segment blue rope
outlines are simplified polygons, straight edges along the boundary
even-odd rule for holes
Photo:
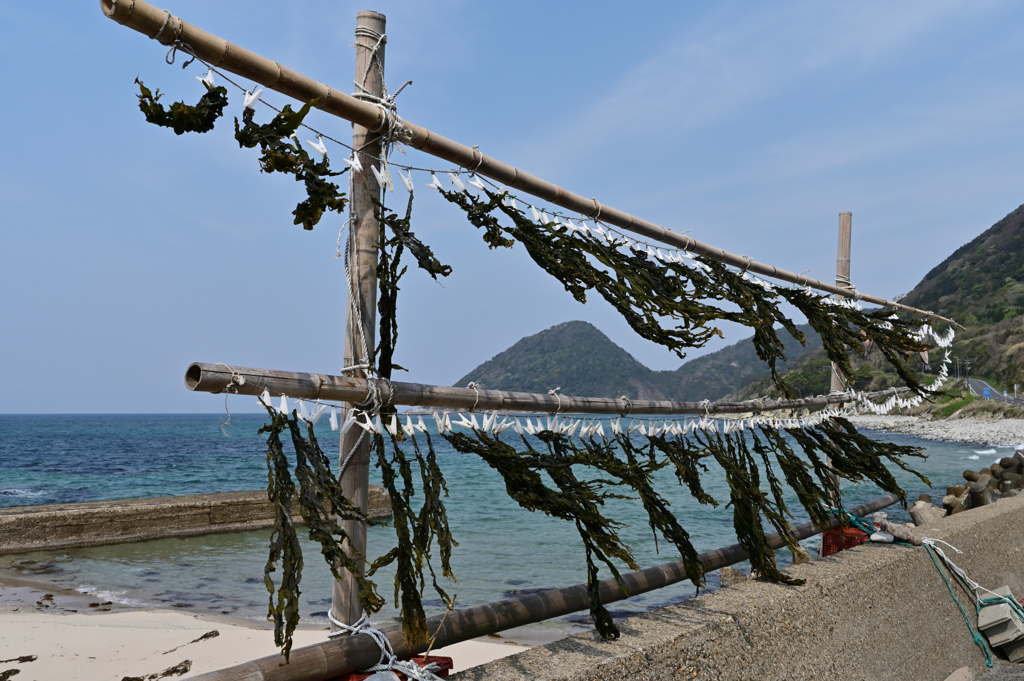
[[[975,644],[981,648],[985,655],[986,660],[986,664],[989,668],[994,666],[988,647],[983,637],[974,628],[967,613],[954,592],[950,583],[940,567],[930,546],[924,544],[936,568],[946,585],[951,595],[959,608],[972,635]],[[987,601],[1004,602],[1000,599],[983,599]],[[979,600],[978,608],[980,612],[981,601]]]
[[[869,535],[873,534],[876,530],[872,522],[868,519],[856,516],[844,510],[843,512],[847,515],[849,521],[849,525],[864,532]],[[840,511],[836,509],[829,509],[829,513],[839,517]]]

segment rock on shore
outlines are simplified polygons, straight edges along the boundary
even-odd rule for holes
[[[1024,443],[1024,419],[968,419],[927,420],[912,416],[890,415],[875,416],[865,415],[849,419],[859,428],[908,434],[924,439],[966,443],[980,445],[1017,446]]]

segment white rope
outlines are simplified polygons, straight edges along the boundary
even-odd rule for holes
[[[363,634],[370,636],[380,649],[380,657],[378,663],[362,671],[364,672],[399,671],[408,678],[417,681],[439,681],[439,677],[432,672],[440,671],[440,666],[435,663],[430,663],[422,667],[411,661],[400,660],[395,654],[388,638],[383,632],[371,626],[367,615],[363,614],[355,624],[348,625],[338,621],[329,610],[328,618],[339,630],[328,634],[328,638],[335,638],[346,634],[350,635]]]
[[[1008,603],[1013,603],[1012,599],[1006,596],[994,592],[982,586],[970,578],[967,574],[965,570],[954,563],[937,544],[941,543],[948,547],[958,554],[963,555],[963,552],[949,543],[939,539],[922,537],[922,545],[928,545],[939,557],[949,570],[959,576],[970,588],[975,601],[981,600],[980,591],[988,595],[984,598],[994,598],[1006,601]]]

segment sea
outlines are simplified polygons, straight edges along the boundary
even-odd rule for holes
[[[264,436],[257,434],[267,417],[259,414],[234,414],[226,426],[223,414],[167,415],[0,415],[0,507],[265,489],[267,476]],[[165,608],[261,621],[266,619],[268,597],[263,576],[270,530],[0,556],[0,576],[49,585],[129,607]],[[479,458],[455,452],[442,438],[432,438],[451,495],[445,503],[456,547],[452,559],[456,582],[441,582],[449,594],[456,594],[456,607],[468,607],[535,590],[586,582],[583,548],[573,524],[521,508],[507,496],[501,477]],[[878,439],[922,447],[927,458],[910,463],[933,482],[931,487],[895,466],[894,474],[912,501],[925,491],[938,501],[948,484],[957,484],[965,467],[977,468],[1012,454],[1013,448],[927,441],[904,435],[864,431]],[[658,490],[669,502],[699,552],[736,543],[723,472],[711,463],[703,478],[705,488],[720,504],[716,507],[698,504],[667,469],[658,472]],[[605,512],[623,524],[619,532],[643,568],[679,558],[670,545],[655,541],[640,503],[632,499],[609,500]],[[315,544],[304,538],[301,611],[303,626],[324,626],[330,605],[332,578]],[[698,590],[688,582],[612,604],[616,619],[691,598]],[[394,527],[382,523],[367,529],[370,561],[396,545]],[[383,569],[374,578],[389,603],[373,620],[383,624],[396,618],[393,570]],[[845,505],[851,507],[883,494],[871,484],[844,484]],[[549,634],[589,628],[585,612],[540,625]],[[325,452],[338,452],[338,436],[322,419],[315,430]],[[429,615],[444,612],[443,602],[432,591],[428,580],[425,604]],[[807,518],[792,492],[787,500],[795,524]],[[907,513],[897,506],[888,509],[891,519],[910,521]],[[780,550],[776,558],[783,567],[790,562],[789,550]],[[717,588],[717,573],[710,574],[704,588]],[[371,468],[371,482],[379,483],[379,470]],[[819,539],[804,541],[813,553]]]

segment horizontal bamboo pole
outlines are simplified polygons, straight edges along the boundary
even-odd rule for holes
[[[445,621],[439,616],[428,619],[428,631],[437,632],[436,648],[585,610],[589,607],[586,584],[547,590],[450,612]],[[368,635],[360,635],[342,637],[291,651],[291,663],[284,666],[282,657],[274,655],[195,677],[196,681],[321,681],[369,667],[379,661],[379,649]],[[611,577],[600,582],[600,601],[606,604],[682,582],[688,578],[683,561],[674,561],[654,567],[621,575],[626,591]],[[706,573],[744,561],[749,555],[737,544],[703,553],[699,557]],[[407,645],[399,626],[383,628],[398,657],[407,658],[423,652],[427,645]],[[896,503],[896,495],[888,494],[849,510],[855,515],[864,516]],[[819,533],[823,530],[808,522],[793,527],[792,535],[799,540]],[[773,548],[782,548],[786,543],[777,532],[766,537]]]
[[[736,402],[659,401],[567,396],[441,386],[412,383],[375,381],[382,403],[407,406],[432,407],[439,409],[547,413],[646,415],[719,414],[750,413],[786,409],[815,408],[847,403],[856,399],[847,393],[789,400],[768,399]],[[267,390],[273,395],[312,400],[336,401],[366,406],[370,398],[369,381],[361,378],[230,366],[223,364],[195,363],[189,366],[185,376],[186,388],[195,392],[224,393],[258,396]],[[891,395],[893,390],[863,394],[868,397]]]
[[[738,267],[750,272],[873,304],[900,310],[932,320],[961,326],[955,322],[936,314],[804,276],[761,263],[744,256],[731,253],[577,194],[485,155],[477,149],[458,143],[403,119],[402,124],[408,135],[406,143],[419,150],[576,213],[582,214],[656,241]],[[372,130],[382,130],[388,125],[387,114],[380,108],[313,80],[275,62],[195,27],[142,0],[100,0],[103,13],[116,22],[168,45],[175,40],[174,25],[179,26],[179,40],[188,44],[199,58],[217,67],[246,78],[305,103],[315,98],[319,109]]]

